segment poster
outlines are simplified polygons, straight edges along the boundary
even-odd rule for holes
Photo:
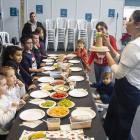
[[[67,17],[67,9],[61,9],[60,12],[60,17]]]
[[[91,22],[92,18],[92,13],[85,13],[85,20],[87,20],[87,22]]]
[[[36,5],[36,14],[43,14],[43,5]]]
[[[10,8],[10,16],[17,16],[17,8],[11,7]]]
[[[108,17],[115,17],[115,9],[109,9]]]

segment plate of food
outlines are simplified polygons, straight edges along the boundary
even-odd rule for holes
[[[43,86],[40,87],[41,90],[46,90],[44,91],[48,90],[48,91],[53,89],[53,86],[47,85]]]
[[[88,95],[88,92],[86,90],[82,89],[74,89],[70,91],[69,94],[70,96],[75,97],[84,97]]]
[[[53,70],[56,68],[52,66],[44,66],[46,67],[41,67],[45,69],[46,70],[50,70],[48,71]]]
[[[54,61],[53,59],[44,59],[41,61],[45,62],[50,63]]]
[[[59,91],[60,92],[56,92],[50,93],[50,97],[55,100],[60,100],[65,98],[69,95],[65,92]]]
[[[51,100],[45,100],[38,105],[42,108],[48,108],[56,106],[56,102]]]
[[[54,86],[53,89],[55,91],[68,91],[69,90],[69,86],[63,85],[56,85],[58,86]]]
[[[69,114],[69,109],[65,107],[61,106],[55,106],[57,107],[53,107],[47,110],[47,114],[52,117],[55,117],[62,118]]]
[[[66,82],[63,80],[54,80],[49,83],[54,86],[59,85],[64,85]]]
[[[91,120],[92,119],[96,116],[95,110],[94,112],[93,110],[89,108],[83,108],[85,107],[81,108],[83,107],[80,108],[75,110],[71,112],[71,116],[80,116],[85,115],[85,114],[90,116]]]
[[[44,117],[45,116],[45,112],[43,110],[39,109],[30,109],[26,110],[20,113],[19,117],[21,117],[19,118],[25,121],[33,121],[38,120]]]
[[[80,76],[71,76],[67,79],[72,80],[79,82],[77,81],[83,81],[84,79],[84,77]]]
[[[45,76],[47,77],[41,77],[37,80],[40,82],[49,82],[54,80],[54,78],[53,77],[49,77]]]
[[[82,71],[82,68],[78,67],[71,67],[69,68],[73,71]]]
[[[80,61],[78,60],[70,60],[67,62],[74,63],[80,63]]]
[[[73,57],[71,56],[65,56],[65,59],[73,59]]]
[[[41,90],[37,90],[32,92],[31,91],[30,96],[34,98],[39,98],[40,99],[41,98],[45,98],[49,96],[50,94],[50,92]]]
[[[60,100],[57,104],[59,106],[63,106],[69,108],[71,108],[75,106],[75,103],[71,101],[70,100],[65,98],[65,99]]]
[[[58,59],[55,61],[60,62],[62,61],[60,60],[62,59]],[[68,61],[67,60],[63,60],[62,62],[64,63]]]

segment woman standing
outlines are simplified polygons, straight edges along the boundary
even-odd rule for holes
[[[140,10],[136,10],[131,16],[129,20],[126,25],[127,33],[133,36],[135,40],[130,42],[124,49],[120,56],[112,47],[109,40],[109,36],[105,35],[103,35],[103,37],[105,41],[105,45],[110,49],[110,53],[108,52],[105,53],[110,67],[113,73],[116,78],[115,82],[114,93],[111,99],[108,110],[106,118],[104,123],[104,127],[106,135],[109,137],[109,140],[132,140],[131,131],[132,124],[135,116],[135,114],[140,103]]]
[[[88,63],[91,64],[94,59],[94,68],[96,80],[97,84],[98,83],[102,82],[102,74],[106,71],[110,72],[110,69],[106,58],[105,55],[100,55],[99,53],[95,52],[91,52],[90,59],[89,57]],[[103,34],[107,34],[108,27],[107,26],[104,22],[98,22],[96,26],[96,30],[100,24],[100,28]],[[109,36],[110,40],[110,43],[112,47],[113,47],[116,52],[118,52],[114,37],[113,36]],[[93,45],[94,47],[95,45],[95,40]],[[103,41],[103,46],[105,46],[104,42]]]

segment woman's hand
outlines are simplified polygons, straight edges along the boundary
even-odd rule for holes
[[[110,40],[109,35],[105,34],[102,34],[103,42],[105,46],[109,47],[110,45]]]

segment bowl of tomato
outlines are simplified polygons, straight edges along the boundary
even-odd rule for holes
[[[60,100],[66,98],[68,95],[68,93],[60,91],[56,92],[50,93],[50,97],[55,100]]]
[[[66,82],[63,80],[54,80],[49,82],[51,83],[50,84],[54,86],[59,85],[64,85]]]
[[[71,56],[67,56],[64,58],[69,59],[73,59],[73,57]]]
[[[55,61],[60,62],[62,61],[60,60],[62,59],[58,59]],[[64,63],[68,61],[67,60],[63,60],[62,62]]]

